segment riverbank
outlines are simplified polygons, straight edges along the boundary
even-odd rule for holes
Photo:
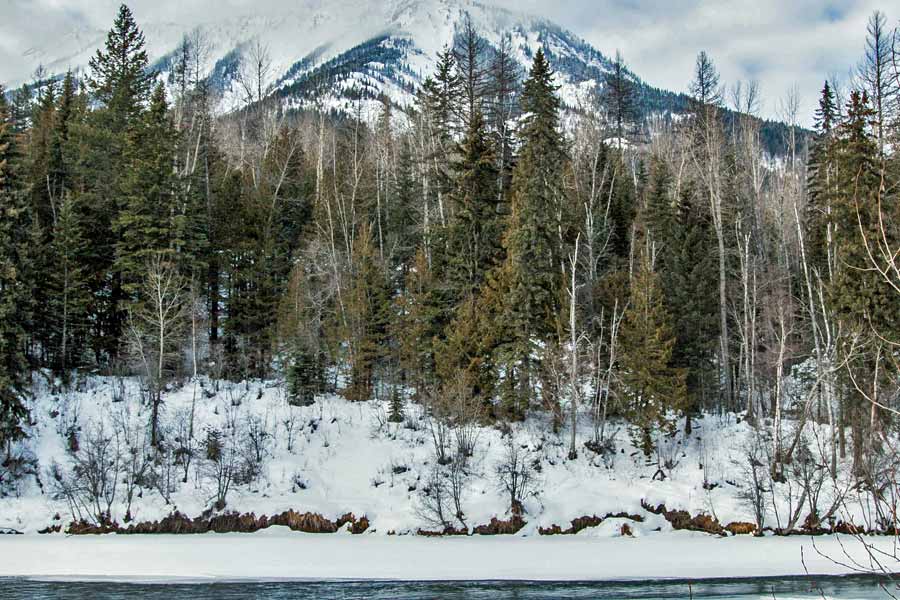
[[[293,532],[282,526],[251,534],[60,536],[0,536],[0,577],[49,577],[75,580],[112,579],[149,581],[172,580],[333,580],[337,579],[431,581],[481,580],[588,581],[778,577],[802,575],[848,575],[871,564],[863,545],[852,536],[805,537],[719,538],[693,532],[676,532],[638,539],[577,536],[555,537],[475,537],[434,539],[414,536],[341,535],[326,536]],[[894,538],[866,538],[879,551],[893,553]],[[892,560],[882,564],[891,571],[900,571],[900,565]]]

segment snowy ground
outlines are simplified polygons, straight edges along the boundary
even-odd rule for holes
[[[195,457],[185,484],[178,475],[169,503],[152,487],[140,490],[130,509],[135,522],[157,520],[177,510],[192,518],[210,508],[215,488],[204,463],[203,441],[209,428],[241,430],[241,436],[254,427],[272,434],[264,439],[262,471],[252,482],[234,486],[228,496],[226,510],[273,516],[287,510],[318,513],[333,520],[347,513],[367,517],[371,525],[359,545],[346,545],[347,552],[389,542],[414,554],[421,549],[440,552],[474,543],[487,547],[504,541],[453,541],[441,546],[402,539],[420,529],[436,529],[423,518],[421,491],[435,462],[432,438],[422,407],[408,404],[406,424],[388,424],[384,403],[351,403],[337,397],[320,398],[313,407],[289,407],[281,387],[273,382],[220,383],[217,390],[206,380],[167,393],[161,417],[162,434],[169,443],[182,435],[194,404]],[[755,539],[727,541],[684,538],[665,519],[642,510],[642,502],[716,517],[721,524],[756,521],[746,493],[749,486],[747,451],[754,440],[752,430],[735,415],[707,416],[697,422],[690,438],[680,434],[660,440],[660,454],[649,461],[632,447],[624,424],[610,426],[615,451],[599,456],[582,446],[592,433],[587,414],[578,429],[579,457],[568,461],[567,430],[553,435],[541,417],[533,417],[511,432],[517,444],[539,468],[535,492],[524,501],[527,523],[518,536],[537,536],[539,528],[558,525],[565,530],[573,518],[624,512],[645,517],[642,523],[612,518],[568,541],[542,540],[549,552],[576,553],[575,548],[591,548],[587,556],[640,550],[628,540],[618,540],[625,522],[635,537],[670,545],[670,535],[709,547],[762,552],[763,544],[796,550],[796,540],[780,542]],[[52,494],[51,465],[72,468],[66,442],[73,429],[82,441],[102,426],[104,433],[134,440],[145,435],[149,410],[140,403],[136,380],[89,377],[73,392],[53,395],[37,376],[30,437],[25,446],[36,460],[38,477],[26,477],[0,501],[0,525],[30,534],[13,538],[26,552],[55,552],[70,545],[97,544],[99,549],[145,544],[150,552],[159,542],[62,540],[63,534],[31,538],[39,530],[53,524],[67,525],[71,518],[68,504]],[[506,450],[506,438],[498,429],[485,427],[477,431],[477,442],[461,502],[469,528],[508,517],[509,499],[494,473]],[[791,483],[772,485],[766,495],[766,526],[782,527],[801,495],[798,485]],[[302,542],[306,538],[280,537],[267,553],[274,555],[284,544],[302,554],[308,548],[329,548],[330,541]],[[111,508],[114,519],[122,524],[125,513],[124,486],[120,485]],[[827,481],[817,496],[820,514],[834,501],[834,486]],[[825,436],[810,426],[810,445],[814,450]],[[222,538],[205,538],[173,544],[219,544]],[[594,564],[584,557],[577,572],[584,576]],[[527,554],[535,541],[512,546]],[[252,537],[238,543],[254,545],[267,537]],[[861,512],[848,516],[859,524]]]
[[[0,536],[0,576],[56,577],[80,580],[103,578],[152,581],[180,579],[203,581],[209,579],[381,579],[426,581],[449,580],[497,580],[562,581],[735,578],[769,576],[852,574],[853,570],[834,561],[848,563],[849,557],[864,563],[866,558],[853,538],[715,538],[699,534],[679,532],[646,539],[593,539],[585,536],[533,537],[476,537],[435,539],[407,536],[398,537],[300,534],[279,527],[255,534],[209,534],[197,536]],[[889,549],[891,541],[883,537],[877,543]]]

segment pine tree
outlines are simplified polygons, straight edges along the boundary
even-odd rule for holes
[[[122,132],[138,118],[143,110],[145,100],[149,97],[154,76],[149,70],[149,61],[145,46],[144,35],[135,22],[132,11],[123,3],[105,42],[105,50],[98,50],[89,62],[90,73],[88,84],[95,98],[106,110],[108,117],[108,125],[113,131]]]
[[[830,291],[831,309],[850,339],[858,335],[857,345],[847,343],[842,349],[849,376],[866,386],[876,382],[884,386],[891,385],[890,380],[878,381],[877,376],[885,377],[883,368],[879,369],[876,357],[886,351],[884,340],[895,338],[900,331],[900,304],[897,293],[881,279],[881,275],[873,270],[868,246],[882,235],[881,222],[896,219],[896,204],[889,201],[882,186],[881,160],[876,137],[873,133],[873,112],[865,92],[853,91],[848,102],[846,117],[839,127],[836,144],[837,179],[833,204],[835,274]],[[848,394],[844,399],[844,418],[848,419],[853,432],[853,468],[857,475],[866,475],[865,461],[873,452],[878,430],[887,416],[873,407],[868,398],[855,391],[855,387],[847,383]],[[897,240],[888,240],[892,247],[896,247]]]
[[[143,116],[141,125],[130,136],[128,153],[131,159],[123,186],[124,205],[114,224],[117,236],[115,268],[120,275],[123,288],[129,303],[137,300],[137,294],[143,282],[143,274],[148,259],[161,253],[166,254],[168,261],[174,261],[176,248],[176,216],[180,210],[176,203],[176,182],[173,166],[176,135],[169,118],[164,86],[160,83],[154,91],[150,108]]]
[[[80,366],[86,337],[87,314],[90,301],[89,291],[86,285],[81,261],[87,242],[83,234],[72,195],[66,194],[62,200],[54,229],[51,250],[52,263],[47,283],[51,321],[51,343],[54,359],[53,364],[56,370],[65,376],[68,369]]]
[[[498,266],[503,261],[503,249],[501,243],[503,224],[497,212],[497,189],[498,177],[495,160],[481,113],[476,111],[461,147],[461,158],[456,167],[456,178],[454,192],[456,210],[447,235],[447,251],[446,280],[451,290],[449,295],[456,305],[475,294],[484,281],[488,272]]]
[[[833,251],[833,233],[835,224],[833,220],[833,205],[835,198],[835,186],[837,182],[836,161],[836,128],[839,117],[834,95],[830,82],[826,81],[823,88],[815,118],[815,134],[809,153],[807,186],[809,199],[806,223],[807,237],[807,255],[811,265],[819,270],[826,280],[830,280],[835,270]]]
[[[623,142],[638,118],[638,99],[634,84],[629,77],[629,73],[623,57],[618,50],[609,70],[605,73],[601,101],[615,129],[617,149],[621,150]]]
[[[684,408],[685,392],[685,376],[683,371],[672,366],[672,356],[676,340],[671,325],[671,317],[665,306],[659,276],[653,269],[645,255],[632,281],[630,304],[624,318],[620,334],[620,368],[626,414],[633,427],[632,435],[635,444],[649,457],[655,448],[653,434],[655,430],[670,431],[674,427],[669,414]]]
[[[24,402],[28,376],[28,366],[24,352],[25,338],[22,310],[28,298],[21,282],[21,242],[17,235],[17,229],[27,222],[27,205],[16,178],[15,169],[17,165],[13,127],[4,91],[0,86],[0,451],[5,452],[7,458],[11,455],[12,443],[25,437],[23,424],[29,414]]]
[[[379,263],[370,225],[363,225],[353,241],[353,253],[352,257],[353,271],[346,303],[348,327],[345,337],[349,350],[350,381],[346,393],[347,399],[354,401],[363,401],[371,399],[374,388],[377,363],[386,355],[384,344],[389,320],[390,298],[386,278]]]
[[[531,387],[527,382],[530,362],[538,343],[552,337],[557,330],[561,298],[561,240],[559,235],[565,220],[562,184],[565,155],[563,140],[559,130],[560,101],[556,94],[557,87],[553,82],[554,76],[542,50],[538,50],[528,79],[525,83],[521,101],[523,117],[520,132],[521,151],[513,176],[512,214],[505,238],[507,255],[502,277],[506,293],[506,325],[514,336],[505,351],[507,364],[512,365],[518,362],[523,370],[517,387],[523,391]]]
[[[435,383],[436,344],[441,332],[441,309],[436,282],[425,251],[420,247],[417,251],[412,265],[406,277],[404,293],[398,297],[395,324],[392,337],[398,342],[399,362],[405,379],[416,391],[416,396],[420,399]]]

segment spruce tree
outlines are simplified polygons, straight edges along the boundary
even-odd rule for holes
[[[516,388],[530,395],[529,371],[533,355],[538,346],[556,333],[561,299],[561,240],[559,234],[565,220],[562,184],[565,153],[559,122],[560,103],[553,74],[542,50],[538,50],[521,98],[523,118],[520,130],[521,150],[513,176],[512,213],[505,239],[507,256],[502,275],[506,301],[505,324],[513,336],[504,351],[509,373],[515,372],[515,362],[521,367]]]
[[[301,344],[296,344],[295,348],[290,353],[286,376],[288,403],[294,406],[310,406],[314,404],[316,395],[324,391],[324,367],[321,354],[310,350]]]
[[[620,151],[638,117],[639,111],[637,93],[621,53],[617,51],[611,66],[605,73],[601,95],[601,101],[615,130],[616,136],[616,146]]]
[[[884,198],[880,207],[877,199],[883,195],[880,162],[877,143],[872,131],[874,113],[864,92],[853,91],[849,98],[846,120],[841,124],[837,144],[837,158],[839,165],[838,193],[835,199],[834,213],[836,248],[838,271],[833,288],[833,301],[841,319],[850,324],[872,328],[884,336],[900,331],[900,314],[896,295],[881,279],[879,274],[873,271],[866,243],[873,244],[881,235],[879,210],[891,212],[893,206]]]
[[[856,338],[856,344],[846,342],[842,350],[848,376],[868,387],[876,383],[883,386],[893,385],[878,365],[877,356],[889,351],[887,340],[895,339],[900,331],[900,302],[896,293],[873,268],[869,252],[882,234],[881,224],[896,219],[897,205],[891,201],[882,186],[882,169],[877,140],[873,132],[874,113],[864,92],[853,91],[850,96],[845,117],[838,130],[836,144],[837,179],[833,204],[835,260],[835,274],[830,291],[832,309],[848,340]],[[882,411],[874,409],[867,397],[855,391],[855,386],[847,382],[848,393],[844,400],[844,418],[848,419],[853,432],[853,473],[866,476],[866,460],[873,455],[877,432],[887,415]],[[889,238],[895,234],[887,230],[888,243],[895,248],[898,240]],[[886,379],[877,382],[879,376]]]
[[[24,423],[28,415],[25,400],[28,378],[28,365],[24,351],[25,337],[23,308],[27,302],[27,292],[21,281],[21,267],[22,243],[17,230],[27,223],[27,203],[16,179],[17,161],[13,127],[4,91],[0,86],[0,452],[4,452],[7,458],[11,455],[12,443],[25,437]]]
[[[87,113],[82,122],[69,127],[69,136],[78,140],[73,149],[71,166],[72,182],[79,221],[84,228],[83,235],[92,242],[85,253],[83,264],[92,299],[89,314],[91,346],[97,363],[116,362],[121,350],[120,342],[130,299],[123,289],[122,270],[114,264],[124,258],[122,242],[119,216],[135,191],[133,185],[129,191],[127,183],[136,176],[132,168],[134,141],[139,137],[153,79],[149,69],[143,34],[137,26],[129,9],[123,5],[106,40],[105,48],[98,51],[91,60],[87,83],[94,109]]]
[[[82,260],[87,244],[73,198],[67,193],[62,200],[54,229],[51,250],[51,265],[47,282],[49,302],[50,334],[54,368],[65,376],[69,369],[80,366],[87,332],[86,327],[90,296],[85,281]]]
[[[94,98],[106,109],[107,123],[112,130],[119,132],[124,131],[140,116],[146,100],[150,94],[154,76],[149,70],[149,61],[145,46],[145,38],[127,5],[122,4],[119,9],[113,27],[108,34],[104,49],[98,49],[89,62],[90,73],[88,83]]]
[[[180,209],[176,202],[176,182],[173,166],[176,137],[174,128],[169,120],[168,109],[164,88],[161,83],[155,88],[149,109],[142,117],[142,124],[130,136],[128,153],[131,158],[123,186],[124,204],[113,226],[117,236],[115,268],[120,275],[127,302],[135,302],[143,280],[143,273],[149,258],[163,252],[169,261],[174,261],[176,246],[176,217]]]
[[[652,435],[658,430],[669,432],[674,427],[670,413],[683,409],[685,397],[685,376],[683,371],[672,366],[672,357],[676,339],[672,329],[671,317],[665,306],[659,275],[654,271],[644,254],[632,281],[630,299],[620,333],[620,369],[626,415],[631,423],[634,443],[649,458],[656,446]]]
[[[813,268],[818,268],[824,280],[830,280],[834,273],[835,267],[834,262],[833,233],[835,225],[833,214],[837,180],[836,145],[836,129],[839,117],[834,95],[830,83],[826,81],[822,90],[818,108],[815,115],[815,133],[809,153],[807,186],[809,199],[806,218],[807,246],[807,257]]]
[[[397,341],[399,356],[399,363],[407,383],[416,390],[416,396],[419,400],[435,383],[436,346],[441,334],[441,317],[442,309],[433,270],[429,264],[425,250],[420,247],[406,276],[404,293],[397,298],[397,306],[393,337]]]
[[[348,400],[363,401],[371,399],[374,388],[377,363],[387,355],[384,346],[390,314],[390,296],[385,275],[379,263],[370,225],[362,226],[353,241],[352,276],[346,302],[347,320],[346,340],[349,350],[350,381],[346,393]]]
[[[461,159],[457,165],[454,192],[456,210],[447,235],[447,249],[446,280],[451,289],[449,294],[456,304],[475,294],[484,281],[488,272],[498,266],[503,261],[503,250],[501,242],[503,223],[497,211],[498,177],[495,159],[481,112],[476,110],[461,146]]]

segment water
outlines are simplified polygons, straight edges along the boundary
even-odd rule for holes
[[[268,599],[389,600],[463,599],[518,600],[581,599],[654,600],[700,598],[715,598],[721,600],[756,599],[776,599],[780,600],[833,598],[861,600],[900,597],[900,587],[888,580],[868,577],[814,578],[799,577],[783,579],[721,580],[701,582],[674,581],[656,582],[602,583],[488,582],[300,582],[278,581],[262,582],[132,583],[111,581],[77,582],[12,578],[0,578],[0,600],[25,598],[55,600],[82,599],[111,600],[145,598],[165,600],[184,598],[192,600]]]

